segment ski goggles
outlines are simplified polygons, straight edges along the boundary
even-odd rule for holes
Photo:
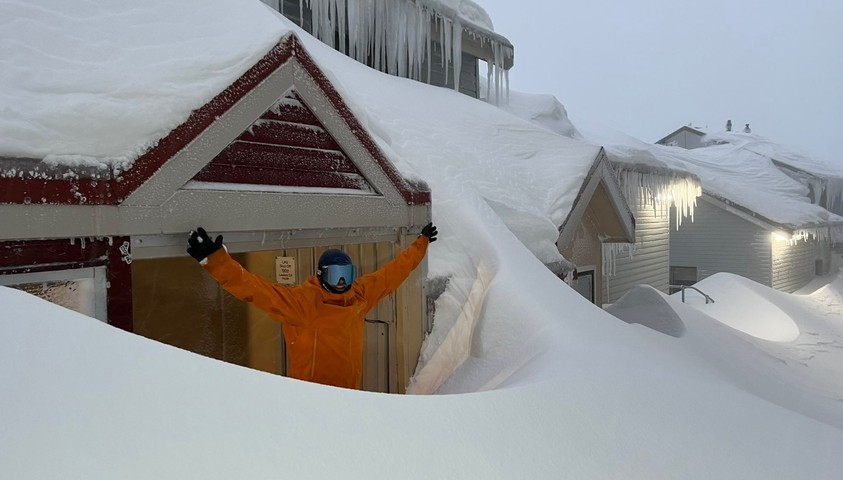
[[[321,281],[332,286],[337,286],[342,278],[345,280],[346,285],[350,285],[356,278],[356,267],[353,265],[327,265],[322,267],[321,274]]]

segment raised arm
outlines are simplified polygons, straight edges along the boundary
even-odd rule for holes
[[[421,262],[425,256],[429,243],[436,241],[437,230],[431,223],[422,229],[422,234],[407,248],[403,251],[393,260],[377,271],[363,276],[358,280],[364,288],[364,294],[371,303],[375,303],[398,288]]]
[[[240,300],[250,303],[264,311],[274,318],[285,323],[302,325],[308,322],[309,318],[302,314],[301,306],[291,288],[271,283],[259,276],[251,273],[246,270],[229,255],[223,245],[221,234],[213,242],[201,226],[190,235],[188,253],[200,263],[220,284],[227,291]]]

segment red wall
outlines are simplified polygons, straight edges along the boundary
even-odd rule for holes
[[[109,287],[107,293],[107,307],[108,323],[125,330],[132,331],[132,306],[130,250],[126,248],[127,255],[120,251],[122,244],[130,245],[130,237],[111,237],[107,239],[93,239],[29,240],[0,242],[0,275],[67,270],[105,266]]]

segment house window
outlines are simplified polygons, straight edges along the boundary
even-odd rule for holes
[[[6,286],[21,290],[58,305],[77,312],[107,322],[106,289],[105,267],[86,268],[19,274],[0,275],[0,285]]]
[[[586,270],[577,272],[576,278],[572,281],[572,285],[576,291],[588,300],[593,303],[595,302],[594,288],[595,274],[594,270]]]
[[[267,1],[263,1],[277,9],[286,17],[307,31],[312,33],[312,9],[306,4],[297,0],[276,0],[278,7]]]
[[[671,266],[670,269],[670,282],[669,293],[674,293],[680,291],[682,286],[689,286],[694,285],[697,281],[697,267]]]
[[[449,59],[447,63],[443,61],[442,43],[435,40],[431,42],[432,53],[429,63],[426,55],[421,64],[422,81],[431,85],[449,88],[453,89],[455,80],[454,59]],[[466,52],[461,52],[461,66],[459,92],[475,98],[479,98],[479,66],[480,62],[478,58]]]

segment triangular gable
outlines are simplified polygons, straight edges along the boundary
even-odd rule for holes
[[[192,179],[196,181],[203,182],[356,190],[363,192],[374,192],[375,190],[317,117],[293,89],[288,92],[221,152]]]
[[[586,211],[591,204],[612,212],[611,218],[603,218],[600,234],[606,237],[604,242],[635,243],[635,219],[617,182],[612,167],[602,147],[580,189],[568,216],[559,229],[560,234],[557,240],[557,245],[562,251],[571,242]]]
[[[656,144],[665,145],[674,137],[681,133],[689,133],[701,137],[705,136],[705,133],[692,127],[688,126],[682,126],[673,132],[667,135],[661,139],[655,142]]]
[[[350,110],[332,84],[308,55],[294,34],[288,34],[254,66],[230,86],[205,105],[192,113],[188,120],[176,128],[135,161],[132,168],[124,172],[91,172],[90,176],[68,177],[66,171],[52,170],[40,164],[38,159],[12,159],[21,165],[14,176],[0,177],[0,203],[15,204],[43,204],[150,206],[160,206],[191,179],[208,175],[218,181],[216,174],[200,173],[212,159],[222,163],[217,156],[254,123],[260,112],[252,118],[241,118],[257,108],[264,113],[287,91],[295,87],[303,79],[307,85],[298,93],[309,103],[317,102],[333,119],[333,125],[325,129],[325,119],[320,119],[323,129],[332,136],[343,135],[347,143],[350,138],[355,144],[338,149],[355,149],[345,156],[352,161],[342,163],[342,167],[367,180],[367,188],[392,197],[396,196],[408,205],[430,203],[430,194],[427,188],[408,183],[386,158]],[[264,91],[254,95],[267,80],[279,75],[285,77],[287,88],[282,92]],[[227,115],[227,122],[217,121]],[[294,73],[303,76],[294,80]],[[361,166],[367,159],[370,165]],[[288,67],[286,72],[278,73]]]

